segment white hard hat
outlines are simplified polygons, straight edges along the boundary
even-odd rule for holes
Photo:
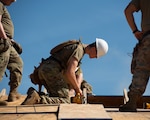
[[[105,55],[107,53],[108,49],[108,45],[106,41],[102,39],[98,38],[96,38],[96,44],[97,54],[97,58],[99,58],[101,56]]]

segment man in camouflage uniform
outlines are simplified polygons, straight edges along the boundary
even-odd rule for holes
[[[138,44],[136,46],[134,50],[132,62],[131,67],[131,71],[133,75],[132,82],[129,87],[128,98],[129,96],[129,101],[124,105],[120,106],[119,110],[123,112],[127,112],[129,111],[133,112],[137,111],[137,104],[136,106],[137,101],[144,93],[149,79],[150,71],[150,0],[132,0],[126,8],[125,11],[126,18],[131,29],[132,29],[133,33],[137,39],[138,40]],[[139,31],[134,20],[133,12],[141,11],[142,15],[141,28]]]
[[[17,100],[15,99],[19,99],[20,95],[17,91],[17,89],[20,84],[22,78],[22,74],[23,62],[14,46],[14,43],[16,46],[16,42],[13,40],[14,34],[14,27],[11,19],[7,9],[5,6],[5,5],[8,6],[13,2],[16,0],[0,0],[0,21],[1,19],[0,26],[0,79],[1,81],[5,73],[6,67],[10,72],[10,79],[9,83],[10,87],[10,93],[9,91],[8,101],[11,102]]]
[[[38,76],[41,81],[40,83],[47,89],[48,95],[40,95],[36,92],[34,88],[29,88],[28,93],[27,91],[28,96],[22,104],[30,104],[43,103],[47,104],[70,103],[69,89],[73,89],[77,95],[78,92],[82,97],[82,93],[81,86],[83,87],[88,86],[87,82],[83,82],[82,72],[81,71],[80,67],[81,59],[83,58],[84,54],[88,54],[90,58],[97,58],[106,54],[108,50],[108,46],[106,42],[106,41],[97,38],[95,42],[91,44],[87,45],[82,43],[79,41],[76,43],[67,45],[53,53],[52,54],[53,48],[51,51],[51,56],[49,57],[45,60],[43,60],[38,69]],[[80,84],[84,83],[83,84],[83,85]]]

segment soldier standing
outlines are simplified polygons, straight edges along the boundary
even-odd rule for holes
[[[9,84],[10,86],[10,90],[8,98],[8,102],[11,102],[16,100],[20,98],[20,94],[18,93],[17,89],[21,82],[22,76],[23,62],[19,54],[21,54],[22,50],[21,48],[16,48],[17,43],[13,40],[14,34],[14,27],[12,21],[10,17],[10,15],[6,7],[4,6],[8,6],[12,4],[16,0],[0,0],[0,35],[0,79],[1,81],[4,75],[7,68],[10,72],[10,79]],[[18,47],[20,46],[17,46]]]
[[[138,41],[138,43],[135,48],[133,53],[133,57],[131,67],[131,71],[133,75],[131,85],[130,83],[128,95],[129,99],[129,100],[125,105],[121,106],[120,106],[119,110],[123,112],[127,112],[129,111],[133,112],[137,111],[137,106],[136,104],[138,99],[142,96],[145,91],[149,79],[150,73],[150,0],[132,0],[126,8],[125,11],[125,15],[128,23],[134,35]],[[134,17],[133,13],[135,12],[139,12],[140,10],[142,15],[141,24],[141,30],[139,30],[134,19]]]

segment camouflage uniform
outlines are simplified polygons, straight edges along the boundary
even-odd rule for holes
[[[40,100],[43,102],[41,103],[47,103],[51,104],[56,103],[62,103],[60,102],[66,103],[64,102],[68,103],[70,102],[68,93],[69,91],[68,85],[67,84],[63,79],[62,69],[58,62],[57,62],[54,60],[50,58],[49,58],[43,62],[45,63],[41,65],[38,72],[40,80],[41,79],[43,79],[43,84],[49,94],[48,96],[43,95],[43,96],[40,97],[44,100]],[[62,99],[66,99],[66,101],[64,100]],[[51,102],[52,101],[54,102]]]
[[[73,45],[68,46],[56,54],[58,55],[53,55],[51,56],[45,60],[43,62],[40,67],[38,71],[39,79],[42,79],[43,81],[43,83],[42,83],[45,87],[47,89],[48,95],[43,95],[39,96],[41,97],[40,103],[49,104],[67,103],[70,103],[69,91],[70,87],[68,82],[63,73],[65,71],[67,64],[67,62],[71,56],[72,56],[76,57],[79,61],[81,60],[84,54],[84,49],[83,45],[79,45],[79,47],[77,44]],[[84,86],[88,86],[88,83],[86,82],[82,83],[87,85],[81,85]],[[78,74],[78,72],[82,72],[80,71],[79,71],[75,73]],[[92,87],[89,84],[90,88]],[[90,92],[92,93],[91,90]]]
[[[150,71],[150,52],[150,32],[148,34],[148,31],[150,31],[150,16],[149,17],[150,7],[149,9],[150,1],[148,0],[132,0],[131,3],[132,4],[137,8],[137,13],[140,9],[142,12],[142,20],[141,25],[143,33],[144,31],[143,39],[139,41],[139,42],[134,49],[132,62],[131,65],[131,71],[133,75],[132,82],[130,86],[129,87],[130,91],[129,94],[138,94],[140,96],[144,93],[149,79]]]
[[[137,45],[135,48],[133,57],[131,66],[131,70],[133,74],[133,77],[131,85],[129,86],[130,92],[128,93],[133,94],[137,94],[141,96],[145,91],[149,78],[150,72],[150,62],[149,64],[150,58],[150,35],[146,35],[148,36],[144,37],[142,41],[138,44]]]
[[[137,30],[133,31],[134,35],[139,39],[141,39],[136,36],[136,32],[138,32],[140,33],[141,37],[143,33],[143,37],[135,47],[133,53],[133,57],[131,65],[131,73],[133,74],[132,79],[132,81],[129,87],[128,98],[129,96],[129,101],[125,104],[121,106],[120,105],[119,111],[126,112],[133,112],[137,111],[137,105],[136,105],[138,100],[143,94],[144,93],[149,79],[150,73],[150,14],[149,16],[150,10],[150,0],[132,0],[127,7],[125,12],[128,19],[129,19],[129,16],[131,17],[130,19],[134,19],[134,17],[132,16],[135,11],[134,12],[133,9],[137,11],[135,12],[141,11],[142,15],[141,24],[142,32]],[[131,24],[135,24],[135,22],[130,21],[130,26],[131,28]],[[131,12],[133,11],[133,13]]]
[[[0,15],[2,15],[2,19],[1,21],[4,28],[6,34],[8,38],[7,41],[8,45],[8,49],[7,50],[2,52],[1,50],[0,53],[0,79],[1,81],[3,77],[5,72],[6,68],[10,71],[10,81],[9,83],[10,87],[10,91],[8,99],[8,101],[12,101],[16,99],[17,95],[16,97],[17,91],[17,88],[20,84],[22,78],[22,74],[23,62],[19,55],[15,49],[12,45],[11,40],[13,38],[14,34],[14,27],[9,14],[6,7],[0,2]],[[1,46],[2,47],[3,47],[1,43],[0,48],[2,50]],[[1,41],[4,39],[0,38],[0,42]],[[15,97],[14,95],[15,94]]]
[[[10,80],[9,84],[11,88],[15,88],[19,86],[22,78],[22,72],[23,62],[22,60],[15,49],[11,46],[11,45],[10,43],[9,48],[7,51],[0,54],[0,79],[1,81],[5,72],[6,68],[10,71]]]

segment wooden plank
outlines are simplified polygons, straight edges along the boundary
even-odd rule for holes
[[[25,114],[29,113],[27,114],[31,114],[35,113],[33,114],[40,113],[57,113],[58,109],[58,105],[50,105],[44,104],[40,104],[38,105],[28,105],[14,106],[0,106],[0,114]]]
[[[41,104],[39,105],[30,105],[26,106],[28,105],[14,106],[0,106],[0,120],[4,120],[2,119],[9,120],[27,120],[25,119],[32,120],[57,120],[58,109],[58,105],[46,105]]]
[[[88,98],[88,103],[91,104],[103,104],[105,108],[117,108],[121,105],[125,103],[124,102],[123,96],[88,96],[87,100]],[[137,103],[137,107],[139,108],[143,108],[144,103],[150,103],[150,96],[144,96],[140,98]]]
[[[103,104],[105,108],[117,108],[121,105],[125,103],[124,102],[123,96],[114,95],[108,96],[110,95],[105,96],[101,96],[98,95],[94,96],[87,96],[87,103],[92,104]],[[137,107],[139,108],[143,108],[143,104],[146,103],[150,103],[150,96],[144,96],[140,98],[137,103]],[[22,97],[20,99],[13,102],[8,102],[8,106],[15,106],[19,105],[23,102],[26,97],[26,95],[22,95]],[[3,96],[0,100],[4,100],[7,101],[8,96],[6,95],[7,96]]]
[[[113,109],[108,108],[110,109],[106,108],[108,109],[106,110],[109,116],[110,116],[114,119],[112,120],[150,120],[150,111],[148,110],[142,109],[138,109],[138,112],[119,112],[119,110],[118,109],[114,110],[113,111],[114,107]]]
[[[50,114],[3,114],[1,115],[0,113],[0,120],[57,120],[57,114],[53,113],[48,113]]]
[[[92,104],[94,105],[88,104],[61,104],[59,108],[58,119],[59,120],[112,120],[112,118],[108,115],[104,109],[103,105],[97,104]]]
[[[25,119],[32,120],[58,120],[58,105],[57,107],[55,106],[48,107],[47,105],[36,105],[35,104],[36,108],[29,106],[20,105],[24,100],[26,96],[27,95],[22,95],[22,98],[14,102],[8,102],[8,106],[0,106],[0,120],[27,120]],[[107,114],[109,116],[114,120],[135,120],[149,120],[150,118],[150,109],[138,109],[138,111],[137,113],[125,112],[119,112],[118,106],[119,108],[120,104],[123,104],[123,96],[88,96],[88,102],[91,105],[103,104]],[[150,96],[142,96],[138,102],[138,108],[143,108],[143,103],[147,102],[150,103]],[[4,100],[7,101],[7,96],[2,96],[0,100]],[[90,110],[85,110],[86,114],[88,114],[88,111]],[[97,110],[97,112],[100,111],[102,110]],[[73,114],[76,115],[76,112]],[[101,114],[101,112],[98,113]],[[17,109],[16,107],[17,105]],[[91,109],[90,107],[89,109]],[[95,109],[97,109],[96,107]],[[86,120],[88,120],[87,118]]]

